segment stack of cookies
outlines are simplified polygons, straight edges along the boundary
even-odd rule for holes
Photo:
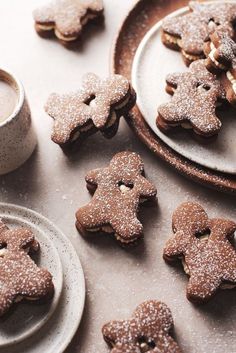
[[[167,83],[166,92],[174,96],[170,103],[160,105],[158,109],[157,126],[165,133],[174,128],[178,127],[193,130],[195,135],[204,141],[208,141],[219,134],[222,124],[218,116],[218,107],[226,103],[236,106],[236,44],[234,40],[235,35],[236,15],[236,4],[230,3],[217,3],[203,4],[196,2],[189,3],[190,12],[188,14],[178,17],[164,19],[162,29],[162,40],[165,45],[172,49],[181,51],[184,61],[189,68],[189,72],[170,74],[166,80]]]

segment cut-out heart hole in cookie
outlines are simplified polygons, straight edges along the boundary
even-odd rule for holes
[[[156,346],[155,342],[154,341],[149,339],[145,337],[141,337],[138,341],[138,342],[140,349],[141,353],[144,353],[149,352],[155,348]]]
[[[197,86],[197,88],[202,89],[206,90],[204,91],[209,91],[211,88],[212,87],[206,84],[198,83]]]
[[[124,193],[128,192],[133,189],[134,185],[131,183],[129,183],[119,182],[118,185],[121,192]]]
[[[210,229],[207,230],[203,233],[197,233],[196,236],[200,241],[207,241],[211,233]]]
[[[91,106],[91,103],[95,100],[96,96],[95,95],[91,95],[93,96],[89,96],[91,97],[84,102],[84,103],[89,106],[90,104]]]
[[[0,257],[4,257],[6,252],[7,246],[7,244],[6,243],[2,243],[0,246]]]

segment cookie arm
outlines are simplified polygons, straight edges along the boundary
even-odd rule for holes
[[[221,282],[220,278],[216,277],[214,273],[210,274],[202,273],[200,271],[198,275],[192,274],[189,280],[189,282],[187,288],[187,297],[190,301],[198,303],[203,303],[209,301],[211,298],[216,292],[220,286]]]
[[[163,336],[161,334],[158,338],[157,342],[156,342],[158,350],[163,353],[182,353],[178,345],[171,336],[167,335]]]
[[[149,181],[144,177],[142,176],[140,176],[135,183],[135,187],[139,190],[140,194],[141,197],[152,198],[156,196],[157,192],[157,190],[155,186]]]
[[[166,81],[167,85],[169,85],[173,87],[177,88],[177,87],[179,83],[182,79],[184,75],[185,77],[185,73],[173,73],[168,75],[167,74]]]
[[[35,10],[33,13],[33,15],[35,22],[42,24],[54,23],[54,10],[53,5],[47,5],[49,6],[44,6]]]
[[[168,240],[165,247],[163,251],[163,258],[168,262],[176,261],[177,260],[181,257],[183,257],[186,250],[186,246],[187,246],[186,240],[190,238],[189,236],[185,236],[187,235],[182,231],[178,231],[178,232]]]
[[[94,169],[96,170],[89,171],[86,176],[85,179],[88,184],[91,184],[97,186],[98,184],[98,177],[102,170],[103,169]]]

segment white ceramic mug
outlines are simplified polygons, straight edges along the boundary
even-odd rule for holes
[[[35,132],[32,123],[30,110],[23,87],[19,80],[7,71],[0,69],[0,81],[9,85],[16,92],[16,104],[10,115],[1,121],[0,122],[0,175],[8,173],[16,169],[20,166],[30,157],[36,146],[37,141]]]

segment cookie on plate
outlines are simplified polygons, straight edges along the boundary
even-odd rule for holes
[[[165,133],[174,128],[178,127],[193,130],[195,134],[203,140],[207,141],[218,134],[222,125],[221,122],[216,115],[216,109],[225,99],[225,91],[221,83],[215,75],[206,70],[205,59],[193,62],[190,66],[189,71],[182,73],[176,73],[168,75],[166,80],[167,84],[167,93],[174,95],[170,102],[161,105],[158,109],[157,126]]]
[[[108,233],[114,235],[117,240],[124,245],[132,244],[142,237],[143,233],[143,227],[137,217],[140,204],[150,201],[155,201],[157,191],[154,185],[145,178],[144,173],[144,165],[139,155],[133,152],[120,152],[113,157],[108,167],[91,171],[86,177],[87,187],[90,192],[94,194],[91,202],[77,211],[76,216],[77,221],[76,225],[81,234],[85,235],[90,234]]]
[[[30,254],[39,251],[39,244],[35,239],[31,231],[25,228],[9,229],[3,221],[0,221],[0,281],[1,285],[0,292],[0,316],[6,313],[14,303],[17,303],[23,300],[34,301],[50,299],[53,295],[54,291],[54,287],[51,274],[45,269],[39,268],[31,258]]]
[[[139,305],[136,309],[131,319],[130,320],[116,321],[112,321],[103,326],[102,332],[105,340],[111,348],[111,353],[143,353],[147,352],[170,353],[181,353],[181,350],[170,334],[174,324],[171,312],[166,304],[154,300],[150,300]]]
[[[226,92],[226,97],[230,104],[236,106],[236,44],[235,42],[224,28],[221,28],[213,33],[210,37],[210,41],[207,42],[204,47],[207,58],[206,62],[206,66],[208,70],[214,73],[219,74],[219,80],[221,80]]]
[[[54,32],[56,36],[63,44],[67,44],[75,41],[79,38],[84,27],[87,23],[103,16],[103,0],[54,0],[46,6],[36,9],[33,14],[35,22],[35,27],[37,32],[42,36],[47,36]]]
[[[96,74],[88,73],[83,78],[82,86],[77,92],[66,94],[51,94],[45,106],[45,110],[54,120],[54,125],[51,140],[63,148],[67,148],[79,143],[85,138],[99,131],[107,138],[112,138],[116,133],[118,129],[120,117],[128,115],[130,111],[135,104],[136,99],[136,95],[129,82],[126,78],[120,75],[112,75],[105,79],[100,79]]]
[[[172,49],[179,50],[182,52],[183,58],[187,65],[194,61],[205,57],[204,54],[204,43],[209,39],[209,35],[220,25],[227,25],[228,32],[233,35],[234,28],[233,28],[236,21],[236,4],[230,3],[214,3],[206,4],[195,1],[189,3],[190,13],[177,17],[168,17],[163,20],[162,29],[162,40],[165,45]]]
[[[173,215],[172,224],[174,235],[167,243],[164,250],[164,258],[167,262],[182,261],[185,272],[189,275],[189,280],[187,288],[187,298],[194,303],[203,303],[209,301],[216,293],[220,288],[224,289],[228,289],[236,287],[236,249],[232,243],[236,229],[236,223],[232,221],[224,219],[210,219],[203,208],[199,204],[187,202],[178,207]]]

